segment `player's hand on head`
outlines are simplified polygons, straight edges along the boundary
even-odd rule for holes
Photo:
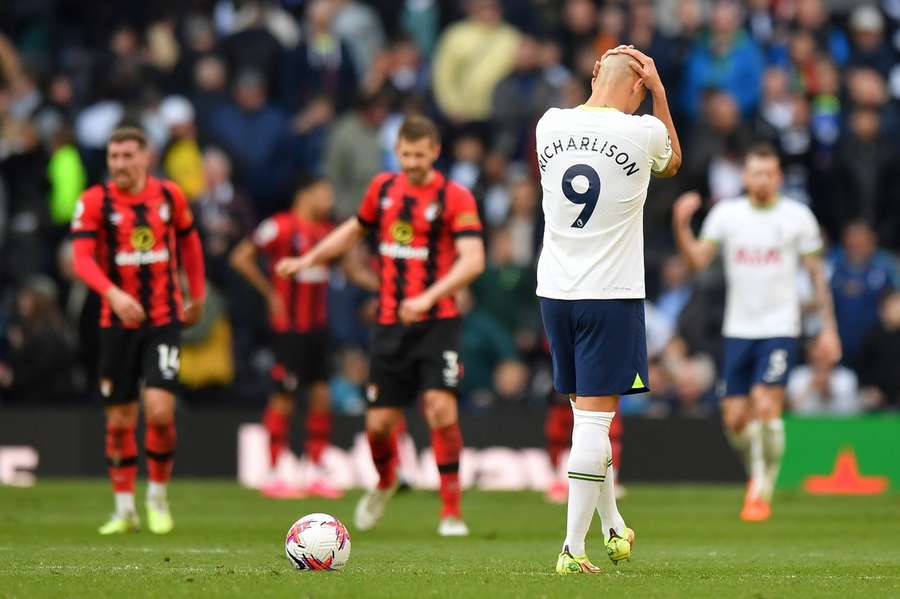
[[[114,313],[126,324],[138,324],[142,322],[146,319],[146,314],[140,302],[123,290],[114,287],[108,292],[107,296],[111,307]]]
[[[695,191],[683,193],[676,201],[673,208],[673,220],[676,225],[684,225],[689,224],[691,219],[702,204],[702,199],[699,193]]]
[[[198,322],[199,322],[202,317],[205,304],[205,299],[192,299],[185,304],[184,313],[184,324],[187,326],[192,326]]]
[[[630,64],[631,68],[636,72],[643,82],[645,88],[652,93],[664,90],[662,82],[653,59],[637,49],[631,47],[620,50],[619,53],[626,54],[635,59]]]

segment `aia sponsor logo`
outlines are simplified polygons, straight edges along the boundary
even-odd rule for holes
[[[776,248],[738,248],[735,257],[736,264],[758,266],[777,265],[782,263],[782,254],[780,250]]]

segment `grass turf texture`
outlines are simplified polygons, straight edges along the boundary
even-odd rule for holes
[[[753,599],[783,597],[900,597],[900,496],[817,498],[795,493],[778,495],[772,520],[762,524],[744,524],[736,518],[743,490],[736,487],[674,487],[633,485],[619,507],[638,535],[633,562],[614,568],[605,557],[597,519],[588,542],[589,552],[604,574],[558,577],[553,570],[564,530],[565,507],[547,505],[537,493],[467,493],[463,503],[473,536],[466,539],[441,539],[435,535],[438,500],[433,493],[407,493],[394,498],[377,530],[367,533],[353,533],[352,514],[357,492],[342,500],[271,501],[229,482],[176,481],[170,493],[177,529],[163,538],[146,531],[110,539],[95,533],[112,506],[106,482],[46,481],[31,489],[0,488],[0,597],[176,597],[180,596],[301,597],[599,597],[745,597]],[[352,552],[348,567],[341,573],[296,572],[284,556],[282,542],[294,519],[317,510],[337,515],[351,528]]]

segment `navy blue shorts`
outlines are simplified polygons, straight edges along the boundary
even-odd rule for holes
[[[798,343],[797,338],[787,337],[756,339],[726,338],[724,340],[724,352],[722,374],[719,392],[720,397],[747,396],[752,387],[758,384],[785,386],[790,370],[795,363]]]
[[[593,300],[563,300],[540,298],[542,317],[552,356],[555,390],[560,393],[582,396],[605,396],[647,392],[648,364],[643,299]]]

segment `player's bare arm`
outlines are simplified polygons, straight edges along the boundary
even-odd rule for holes
[[[673,208],[673,232],[678,249],[693,271],[701,271],[706,269],[718,252],[718,246],[714,241],[699,239],[695,236],[691,228],[691,219],[701,205],[702,201],[700,195],[696,192],[688,192],[679,197]]]
[[[179,236],[179,250],[182,261],[183,270],[187,276],[189,298],[185,303],[184,308],[183,321],[185,325],[191,326],[199,322],[202,316],[206,300],[205,281],[205,271],[202,244],[199,235],[196,230],[192,229],[187,234]]]
[[[821,330],[816,342],[829,358],[832,363],[838,362],[842,355],[842,350],[834,313],[833,300],[831,293],[824,271],[822,257],[818,254],[809,254],[802,257],[804,266],[809,274],[814,286],[814,302],[818,310],[821,322]]]
[[[233,249],[229,256],[229,262],[232,268],[244,277],[266,300],[270,315],[276,315],[283,314],[286,309],[282,300],[276,292],[268,279],[259,267],[256,259],[257,255],[256,247],[250,239],[244,239]]]
[[[622,53],[630,56],[635,59],[630,65],[640,78],[644,86],[652,96],[653,104],[653,114],[662,121],[666,128],[672,145],[672,157],[664,170],[653,174],[662,178],[672,177],[679,171],[682,161],[682,154],[680,144],[669,109],[665,89],[652,58],[637,50],[632,47],[620,47],[609,51],[613,54]]]
[[[464,237],[456,240],[455,245],[457,253],[457,259],[451,269],[431,286],[418,296],[405,300],[402,304],[400,310],[400,318],[405,325],[419,320],[441,299],[452,294],[469,284],[483,272],[485,267],[485,254],[483,240],[479,237]]]
[[[368,262],[369,255],[363,246],[358,245],[351,248],[341,260],[340,267],[349,280],[358,286],[370,292],[377,292],[380,285],[380,281],[378,275],[369,267]]]
[[[303,270],[316,266],[328,263],[344,255],[364,236],[366,229],[355,216],[348,219],[327,236],[323,240],[307,253],[300,257],[288,258],[281,259],[275,266],[275,270],[278,275],[284,277],[289,277]]]

